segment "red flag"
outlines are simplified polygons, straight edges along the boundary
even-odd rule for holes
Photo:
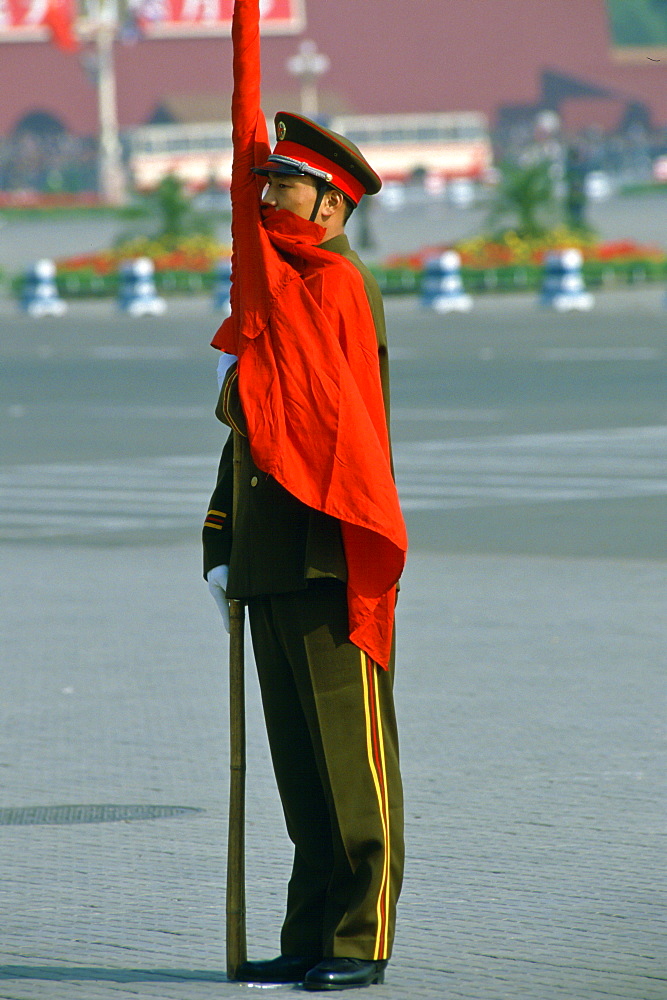
[[[361,275],[350,261],[319,246],[327,231],[286,211],[261,210],[259,181],[250,168],[264,162],[269,152],[265,123],[260,107],[259,0],[236,0],[233,25],[234,57],[232,212],[233,257],[232,314],[215,336],[212,345],[239,356],[239,388],[254,462],[305,504],[340,519],[348,572],[348,604],[350,639],[384,668],[390,656],[396,583],[404,566],[407,538],[391,468],[375,330]]]
[[[51,39],[58,48],[64,51],[73,52],[77,51],[80,46],[74,32],[74,23],[76,16],[76,9],[74,0],[48,0],[47,9],[42,23],[51,30]]]

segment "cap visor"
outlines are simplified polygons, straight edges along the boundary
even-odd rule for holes
[[[292,166],[285,164],[278,164],[267,162],[263,166],[251,168],[253,173],[263,176],[267,176],[270,174],[276,174],[294,176],[305,176],[303,171],[299,170],[296,165]]]

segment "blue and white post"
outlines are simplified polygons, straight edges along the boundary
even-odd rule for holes
[[[46,316],[61,316],[65,314],[68,308],[67,304],[59,295],[56,283],[56,266],[53,260],[47,259],[42,259],[35,262],[27,271],[24,280],[20,304],[22,309],[31,316],[38,318]]]
[[[426,261],[422,279],[421,301],[423,306],[430,308],[439,313],[445,313],[453,311],[466,312],[472,308],[473,300],[464,290],[461,275],[461,257],[455,250],[449,250]]]
[[[166,301],[157,294],[154,277],[154,263],[149,257],[141,257],[123,262],[119,269],[120,282],[118,304],[119,308],[133,317],[152,316],[162,315],[166,310]]]
[[[216,264],[213,297],[213,308],[223,310],[226,315],[231,315],[231,310],[230,296],[231,290],[231,260],[228,258],[223,258]]]
[[[589,311],[594,305],[594,297],[586,291],[583,276],[583,256],[578,248],[571,248],[550,252],[545,256],[543,280],[539,302],[542,305],[562,312],[573,310]]]

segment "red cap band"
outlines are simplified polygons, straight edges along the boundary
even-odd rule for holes
[[[277,142],[273,151],[275,155],[287,156],[330,174],[332,178],[331,184],[339,189],[351,199],[357,205],[365,192],[365,188],[363,184],[333,161],[304,146],[285,140]],[[266,165],[270,170],[270,164]]]

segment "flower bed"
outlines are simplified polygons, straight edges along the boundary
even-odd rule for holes
[[[524,240],[511,230],[498,239],[480,236],[451,245],[430,246],[408,255],[395,255],[387,259],[384,267],[374,269],[384,294],[417,293],[421,286],[421,277],[426,261],[450,249],[456,250],[461,258],[461,273],[464,286],[469,292],[536,290],[541,286],[545,257],[550,251],[575,247],[581,251],[583,259],[583,277],[587,286],[596,287],[618,284],[634,284],[652,281],[667,281],[667,254],[660,247],[641,245],[630,239],[600,242],[590,235],[554,230],[545,237]]]
[[[205,235],[192,235],[175,240],[139,237],[125,242],[115,248],[73,256],[56,261],[58,290],[65,298],[114,296],[118,294],[120,265],[125,261],[141,257],[149,257],[155,266],[155,284],[160,294],[183,294],[211,291],[215,278],[215,268],[219,260],[230,257],[230,248]],[[23,281],[21,277],[15,284],[19,287]]]
[[[18,211],[31,210],[37,211],[82,209],[87,211],[95,207],[102,207],[99,196],[91,192],[69,193],[46,193],[29,190],[20,190],[16,191],[0,191],[0,210]]]
[[[429,246],[408,255],[394,255],[372,269],[384,294],[390,295],[419,294],[426,260],[453,248],[460,254],[462,279],[466,290],[472,293],[538,290],[542,281],[545,255],[551,250],[578,247],[582,252],[584,281],[589,288],[667,280],[667,254],[659,247],[641,245],[631,240],[599,242],[590,236],[555,230],[547,238],[526,240],[509,231],[497,240],[482,237],[461,241],[453,246]],[[60,294],[66,298],[117,296],[119,287],[119,268],[122,262],[136,257],[149,257],[154,262],[156,288],[161,295],[210,293],[214,287],[216,266],[221,259],[229,258],[230,248],[207,236],[193,235],[176,240],[137,238],[112,249],[57,260],[57,283]],[[13,282],[15,292],[19,294],[24,280],[22,276]]]

